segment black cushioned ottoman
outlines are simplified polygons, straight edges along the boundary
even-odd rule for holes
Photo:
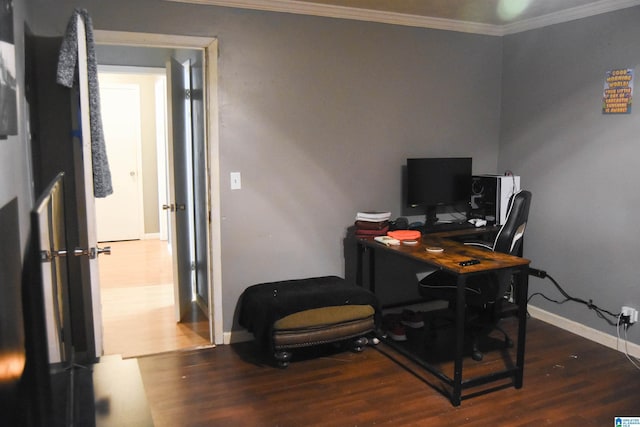
[[[352,348],[357,351],[361,351],[366,343],[365,335],[375,330],[380,318],[379,304],[375,295],[366,289],[348,283],[343,279],[336,276],[325,276],[312,278],[263,283],[251,286],[245,290],[240,299],[240,308],[239,323],[253,334],[258,344],[264,349],[271,352],[281,367],[287,367],[290,360],[292,349],[327,343],[352,340]]]

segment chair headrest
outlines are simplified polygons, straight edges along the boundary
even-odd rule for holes
[[[498,233],[494,242],[493,250],[510,254],[517,254],[522,244],[522,238],[526,229],[531,199],[531,193],[525,190],[521,190],[512,195],[508,207],[507,217],[504,223]]]

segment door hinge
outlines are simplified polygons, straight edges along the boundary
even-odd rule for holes
[[[190,98],[191,100],[191,90],[189,89],[185,89],[185,99],[189,100]]]

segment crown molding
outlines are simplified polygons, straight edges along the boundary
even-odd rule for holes
[[[279,12],[344,19],[444,30],[494,36],[500,36],[512,34],[561,23],[640,5],[640,0],[601,0],[587,5],[575,7],[555,13],[502,25],[497,25],[465,21],[373,10],[292,0],[164,0],[175,2],[228,7],[275,12]]]
[[[329,5],[300,1],[285,0],[164,0],[175,2],[219,6],[246,9],[297,14],[372,22],[406,26],[436,29],[497,36],[502,34],[501,26],[463,21],[382,11],[341,6]]]
[[[544,27],[598,15],[640,5],[640,0],[603,0],[586,5],[576,7],[530,19],[515,22],[502,26],[503,31],[503,35],[513,34]]]

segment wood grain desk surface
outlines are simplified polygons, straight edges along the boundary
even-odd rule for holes
[[[411,246],[403,244],[387,246],[377,242],[372,238],[360,239],[363,243],[370,247],[389,251],[439,267],[457,274],[466,274],[528,265],[531,262],[527,259],[498,252],[494,252],[484,248],[461,243],[448,238],[455,236],[460,236],[468,233],[457,231],[423,235],[416,245]],[[476,258],[480,263],[468,266],[461,266],[459,262]],[[430,252],[425,249],[435,247],[442,248],[443,252]],[[476,234],[481,230],[470,230]]]

